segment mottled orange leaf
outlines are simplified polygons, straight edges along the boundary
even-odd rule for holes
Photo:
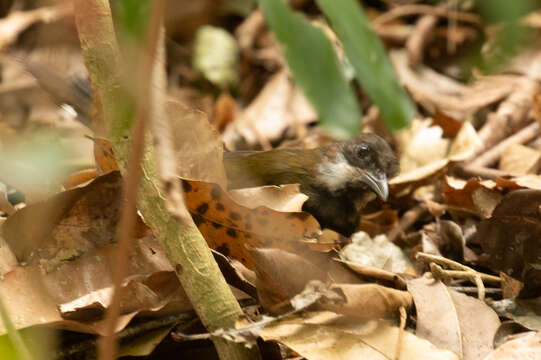
[[[240,261],[248,267],[253,268],[253,261],[247,247],[254,247],[279,248],[292,251],[304,248],[302,241],[317,238],[320,232],[319,224],[310,214],[303,212],[280,212],[261,206],[251,209],[247,208],[236,203],[218,185],[198,181],[182,180],[184,189],[187,206],[196,224],[211,248]]]

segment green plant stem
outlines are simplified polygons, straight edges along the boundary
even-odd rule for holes
[[[187,212],[181,217],[173,217],[166,207],[153,160],[152,149],[147,146],[143,155],[142,170],[143,174],[138,194],[138,207],[153,232],[164,248],[188,297],[202,322],[210,332],[220,328],[232,328],[238,316],[242,315],[242,311],[220,271],[205,241]],[[75,17],[86,65],[88,70],[93,88],[101,103],[105,121],[109,130],[110,137],[121,172],[125,175],[131,140],[130,130],[135,107],[133,98],[122,85],[121,57],[115,35],[109,4],[107,0],[75,0]],[[220,359],[251,359],[260,357],[256,349],[249,350],[240,344],[228,342],[222,339],[213,339]],[[151,109],[164,105],[154,104]]]

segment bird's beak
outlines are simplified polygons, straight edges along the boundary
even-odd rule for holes
[[[361,171],[361,180],[384,201],[387,201],[389,193],[388,185],[385,173],[377,174],[372,173],[367,171]]]

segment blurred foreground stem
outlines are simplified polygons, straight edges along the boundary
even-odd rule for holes
[[[217,266],[205,241],[185,209],[183,216],[174,216],[167,210],[150,147],[146,146],[143,153],[142,172],[137,199],[137,205],[154,234],[163,246],[178,277],[196,312],[207,329],[211,332],[221,328],[232,328],[238,316],[242,315],[241,309]],[[75,0],[75,18],[86,66],[88,70],[93,89],[102,108],[103,116],[121,172],[126,177],[128,166],[128,160],[132,142],[132,124],[136,110],[134,96],[127,90],[121,70],[130,69],[130,64],[123,64],[114,29],[108,0]],[[242,345],[215,338],[213,340],[220,359],[250,359],[260,357],[256,349],[249,350]],[[150,119],[163,114],[164,98],[149,93],[154,87],[147,84],[147,99],[155,102],[147,107],[146,114],[137,114]],[[153,71],[153,78],[150,84],[157,85],[162,89],[165,87],[159,71]],[[144,49],[146,31],[137,39],[140,49]],[[163,66],[164,61],[159,59],[152,64],[155,70],[159,66]],[[146,23],[146,18],[140,23]]]

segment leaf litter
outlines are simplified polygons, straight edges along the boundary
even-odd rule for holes
[[[211,74],[215,69],[191,67],[195,30],[187,25],[173,30],[168,57],[170,91],[166,113],[173,126],[178,172],[189,211],[211,248],[221,253],[222,270],[232,285],[242,279],[247,294],[234,289],[238,299],[251,298],[265,317],[266,324],[254,316],[251,334],[226,329],[212,335],[252,344],[259,337],[279,343],[307,359],[359,358],[412,358],[484,359],[517,358],[537,353],[539,333],[529,332],[511,337],[495,349],[494,338],[503,320],[538,332],[540,312],[539,193],[541,189],[539,126],[539,44],[527,42],[505,65],[488,75],[464,60],[472,46],[485,45],[489,50],[479,53],[488,62],[497,33],[478,20],[484,15],[465,4],[447,11],[430,3],[388,5],[386,1],[364,4],[372,25],[382,40],[399,79],[417,105],[417,117],[408,129],[394,135],[382,130],[380,114],[360,87],[354,90],[364,113],[363,123],[391,142],[401,160],[401,173],[390,181],[390,199],[386,204],[372,203],[358,230],[369,232],[348,239],[323,229],[311,215],[300,211],[306,198],[297,185],[228,191],[222,160],[222,151],[267,149],[283,145],[317,147],[330,141],[320,129],[316,112],[293,79],[280,47],[268,28],[260,9],[237,18],[234,27],[223,20],[230,10],[199,4],[194,8],[198,25],[210,18],[238,47],[237,62],[230,61],[225,74]],[[19,156],[12,141],[44,129],[57,131],[77,146],[77,152],[62,154],[60,170],[69,169],[65,182],[50,185],[43,176],[34,176],[31,189],[2,168],[0,263],[0,293],[17,329],[40,325],[91,334],[103,334],[103,316],[111,298],[111,272],[122,180],[106,135],[95,118],[89,122],[88,97],[65,98],[55,92],[57,88],[81,95],[85,73],[47,78],[37,65],[57,71],[66,67],[61,61],[83,68],[69,7],[61,6],[12,12],[3,18],[0,37],[7,58],[2,58],[0,149],[12,160]],[[117,330],[137,328],[137,319],[158,319],[192,310],[162,250],[140,217],[130,261],[130,271],[121,288],[123,304]],[[318,23],[340,52],[339,39],[317,11],[301,1],[293,6]],[[26,27],[32,24],[46,51],[29,47]],[[524,16],[521,23],[529,31],[538,31],[537,10]],[[89,128],[57,106],[66,102],[79,111]],[[345,256],[361,236],[367,240],[357,256]],[[61,48],[50,38],[60,31],[67,36]],[[147,355],[164,337],[148,337]],[[407,314],[407,321],[397,326],[400,310]],[[23,19],[8,31],[5,24]],[[432,257],[415,258],[420,251]],[[385,234],[389,245],[379,243]],[[184,19],[177,11],[170,16]],[[303,305],[290,305],[293,298]]]

